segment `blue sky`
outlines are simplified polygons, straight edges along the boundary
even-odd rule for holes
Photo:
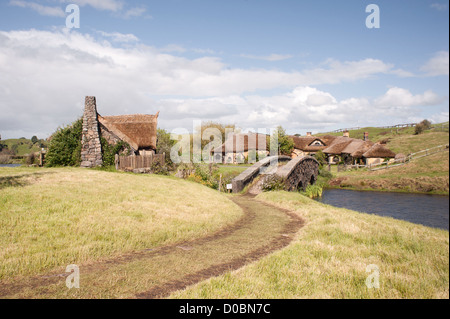
[[[71,123],[82,114],[84,95],[97,96],[98,112],[103,115],[160,112],[159,126],[168,130],[180,127],[192,130],[193,120],[212,120],[224,123],[235,123],[244,129],[268,128],[281,125],[290,133],[321,132],[344,127],[386,125],[418,121],[427,118],[435,122],[448,121],[448,69],[449,1],[365,1],[357,0],[335,1],[267,1],[263,0],[213,1],[29,0],[7,0],[0,3],[0,132],[3,138],[36,135],[47,138],[58,126]],[[65,7],[73,3],[80,7],[80,29],[67,29]],[[380,7],[380,29],[367,29],[366,24],[366,6],[373,3]]]

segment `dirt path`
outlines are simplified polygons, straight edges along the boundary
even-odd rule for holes
[[[43,276],[27,278],[10,283],[0,284],[0,298],[164,298],[174,292],[201,281],[239,268],[289,244],[293,236],[303,225],[302,219],[287,211],[258,201],[248,196],[233,196],[232,200],[244,210],[244,216],[233,225],[204,238],[191,241],[130,254],[109,260],[105,260],[86,265],[80,265],[80,289],[68,289],[65,284],[67,274],[64,270]]]

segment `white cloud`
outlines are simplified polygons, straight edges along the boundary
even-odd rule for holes
[[[271,54],[267,56],[261,56],[245,54],[241,54],[240,56],[246,58],[260,60],[269,61],[273,62],[274,61],[279,61],[289,59],[293,57],[292,55],[275,54]]]
[[[434,3],[430,5],[430,7],[439,11],[444,11],[448,9],[448,4],[446,3]]]
[[[414,106],[429,105],[443,100],[430,91],[414,95],[405,89],[393,88],[377,99],[373,100],[357,97],[339,100],[329,93],[312,87],[316,85],[358,81],[379,74],[388,74],[394,66],[375,59],[342,62],[330,59],[318,68],[288,72],[279,70],[231,68],[218,58],[210,56],[192,59],[172,55],[159,49],[142,44],[133,34],[99,33],[112,41],[125,41],[126,47],[118,47],[103,39],[97,40],[92,36],[68,30],[50,31],[27,30],[27,31],[0,31],[0,127],[2,136],[25,135],[22,130],[41,137],[51,134],[58,126],[71,123],[82,114],[85,95],[97,96],[99,114],[106,115],[160,112],[160,127],[173,128],[180,125],[189,128],[189,121],[195,118],[203,118],[233,123],[246,127],[271,127],[278,124],[293,130],[322,128],[346,122],[353,123],[361,119],[374,123],[386,116],[388,106],[400,103],[401,109],[388,108],[392,121],[420,113]],[[285,90],[284,94],[265,96],[264,90]]]
[[[81,5],[79,6],[84,6],[88,5],[96,9],[101,10],[116,12],[120,11],[122,10],[124,6],[124,2],[120,0],[60,0],[61,3],[74,4]]]
[[[447,51],[439,51],[428,61],[426,63],[421,69],[423,71],[429,76],[449,75],[449,52]]]
[[[105,37],[112,39],[112,41],[117,42],[127,43],[132,42],[138,42],[139,40],[137,37],[132,34],[124,34],[116,32],[110,33],[105,32],[101,31],[98,31],[98,33]]]
[[[128,19],[134,17],[138,17],[142,16],[146,13],[147,9],[144,7],[134,7],[130,9],[129,9],[124,13],[122,17],[125,19]],[[147,18],[151,18],[151,16],[147,16]]]
[[[38,3],[19,0],[10,0],[9,4],[13,6],[17,6],[23,8],[29,8],[35,11],[41,15],[47,16],[62,17],[66,17],[65,13],[62,8],[58,7],[55,7],[45,6]]]
[[[438,96],[437,94],[429,90],[421,94],[413,95],[409,90],[397,87],[393,87],[388,90],[384,95],[380,97],[375,100],[375,106],[383,108],[402,107],[425,106],[436,105],[442,102],[443,98]]]

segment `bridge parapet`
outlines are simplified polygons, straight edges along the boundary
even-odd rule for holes
[[[271,156],[263,159],[247,169],[232,180],[232,187],[233,193],[238,193],[242,191],[256,176],[260,174],[264,174],[266,169],[271,166],[281,161],[291,161],[292,159],[288,156]]]

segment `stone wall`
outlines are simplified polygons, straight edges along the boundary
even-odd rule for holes
[[[82,136],[81,163],[81,167],[91,168],[92,167],[101,166],[103,163],[102,157],[100,137],[98,117],[97,112],[96,105],[96,101],[95,97],[91,96],[87,96],[85,99],[85,109],[83,117]]]

